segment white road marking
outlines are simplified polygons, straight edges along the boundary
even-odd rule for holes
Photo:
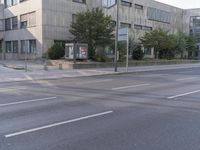
[[[190,80],[197,79],[197,77],[187,77],[189,78],[184,78],[178,79],[175,81],[183,81]]]
[[[137,85],[133,85],[127,86],[122,87],[112,88],[112,90],[119,90],[131,88],[140,87],[145,86],[149,86],[151,84],[141,84]]]
[[[27,75],[24,76],[29,80],[35,80],[33,78]]]
[[[36,99],[24,101],[14,102],[10,103],[0,104],[0,107],[8,106],[21,104],[28,103],[36,102],[48,100],[52,100],[58,98],[56,97],[48,97],[46,98]]]
[[[45,129],[54,127],[62,125],[71,123],[79,121],[84,120],[91,118],[92,118],[105,115],[108,114],[113,113],[113,111],[108,111],[100,113],[99,113],[91,115],[90,115],[83,117],[78,118],[70,120],[57,123],[52,124],[39,127],[26,130],[22,131],[9,134],[5,135],[6,138],[8,138],[20,135],[29,133]]]
[[[0,88],[0,92],[2,93],[3,92],[7,92],[14,91],[27,89],[24,87],[13,87],[11,88]]]
[[[200,90],[197,90],[195,91],[190,92],[186,93],[180,94],[173,96],[167,98],[169,99],[173,99],[179,97],[181,97],[193,94],[198,93],[200,92]]]
[[[0,89],[1,94],[3,92],[17,91],[15,90],[17,89]]]
[[[99,80],[89,81],[81,82],[77,82],[76,84],[80,85],[83,84],[87,84],[98,83],[109,82],[114,80],[112,79],[106,79],[104,80]]]
[[[182,72],[178,72],[182,74],[190,73],[194,73],[194,71],[184,71]]]

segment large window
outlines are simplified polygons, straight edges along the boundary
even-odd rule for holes
[[[11,30],[19,29],[18,28],[18,21],[17,17],[11,17],[13,18],[9,18],[5,19],[5,29],[6,31]]]
[[[103,7],[109,8],[110,7],[114,6],[116,4],[116,0],[102,0],[102,3]]]
[[[20,27],[23,28],[32,27],[36,25],[36,13],[35,12],[31,12],[31,13],[24,14],[20,16]]]
[[[13,17],[12,20],[12,30],[14,30],[18,29],[18,21],[17,17]]]
[[[190,35],[194,37],[197,43],[200,43],[200,16],[192,16],[190,19]]]
[[[11,20],[12,22],[11,18],[7,18],[6,20],[5,18],[5,30],[7,31],[12,29],[11,24]]]
[[[29,40],[29,53],[36,53],[36,40]]]
[[[171,15],[170,12],[169,12],[162,10],[150,7],[148,7],[147,14],[148,19],[150,20],[157,21],[165,23],[170,23],[171,19]]]
[[[6,41],[6,53],[18,53],[18,41]]]
[[[6,41],[6,53],[12,53],[12,42],[10,41]]]
[[[4,29],[4,20],[2,19],[0,19],[0,31],[3,31]]]
[[[32,40],[21,40],[21,53],[35,54],[37,52],[36,45],[36,40],[34,39]]]
[[[13,53],[18,53],[18,41],[13,41],[12,44],[12,49]]]
[[[25,40],[21,40],[21,53],[23,53],[27,52],[28,46],[28,42]]]
[[[18,4],[18,0],[4,0],[5,6],[8,7]]]

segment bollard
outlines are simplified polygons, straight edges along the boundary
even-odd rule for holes
[[[44,70],[47,71],[48,71],[48,66],[46,65],[44,65]]]
[[[59,70],[63,70],[63,68],[62,64],[59,64]]]

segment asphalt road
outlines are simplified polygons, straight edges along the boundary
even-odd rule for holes
[[[95,76],[91,77],[71,78],[52,80],[44,80],[2,83],[0,85],[0,150],[200,150],[200,68],[192,68],[190,69],[178,69],[118,75]]]

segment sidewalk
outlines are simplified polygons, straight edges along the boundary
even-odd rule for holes
[[[0,61],[0,82],[7,82],[18,81],[31,80],[50,79],[54,79],[70,77],[80,77],[87,76],[104,75],[113,74],[126,73],[126,69],[124,68],[118,68],[118,72],[116,73],[114,72],[114,68],[110,68],[92,69],[71,69],[59,70],[59,68],[54,66],[49,66],[47,71],[44,70],[44,65],[40,63],[29,63],[28,66],[29,71],[27,73],[23,70],[17,70],[10,68],[4,67],[5,65],[10,67],[19,68],[24,66],[23,61],[3,61],[5,62]],[[170,69],[187,68],[191,68],[200,67],[200,63],[196,63],[198,64],[191,64],[171,65],[166,65],[148,66],[130,67],[128,72],[141,72],[148,71],[165,70]]]

